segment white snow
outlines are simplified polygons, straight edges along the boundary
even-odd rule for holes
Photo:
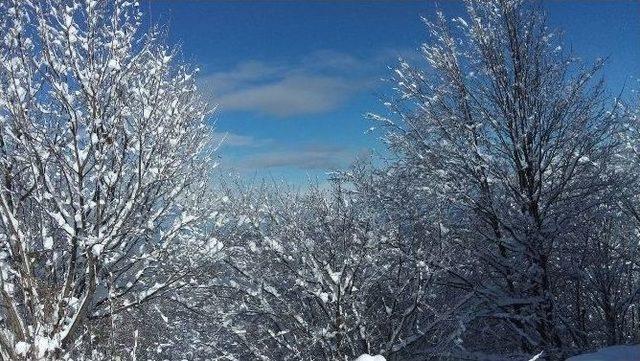
[[[617,345],[619,346],[614,346],[603,348],[593,353],[583,354],[569,358],[567,361],[636,361],[640,360],[640,345]]]
[[[543,354],[543,352],[540,353],[536,355],[528,361],[535,361],[540,359],[540,358]]]
[[[459,17],[456,19],[454,19],[465,27],[468,27],[468,24],[463,18]]]
[[[377,355],[373,356],[368,354],[364,354],[360,356],[354,361],[386,361],[385,357],[384,357],[381,355]]]
[[[31,345],[25,342],[21,341],[15,344],[15,353],[20,356],[26,356],[31,346]]]
[[[114,59],[110,59],[107,65],[107,66],[112,69],[117,71],[118,70],[122,69],[121,68],[117,61]]]
[[[48,236],[43,239],[43,246],[45,250],[51,250],[53,247],[53,238],[50,236]]]
[[[102,244],[94,244],[91,250],[93,255],[97,257],[98,255],[99,257],[104,248],[104,245]]]

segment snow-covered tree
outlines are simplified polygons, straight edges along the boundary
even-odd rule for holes
[[[436,291],[437,274],[444,271],[431,266],[430,261],[441,260],[446,263],[446,250],[438,246],[441,239],[437,225],[429,236],[421,232],[409,232],[391,221],[368,202],[369,193],[360,195],[344,189],[338,181],[329,190],[311,189],[301,194],[293,191],[266,189],[239,192],[239,197],[233,200],[237,210],[231,212],[240,232],[234,244],[227,243],[228,265],[217,286],[215,306],[227,321],[222,321],[226,334],[218,348],[227,359],[300,360],[351,360],[363,353],[399,354],[409,345],[421,343],[436,347],[429,336],[448,331],[450,313],[443,313],[444,294]],[[413,225],[405,224],[420,229],[417,221]]]
[[[431,38],[421,49],[428,67],[421,69],[402,60],[395,74],[397,95],[388,102],[390,116],[374,115],[386,131],[384,137],[390,148],[400,159],[399,164],[423,181],[423,192],[436,194],[451,201],[453,207],[461,210],[456,219],[459,230],[466,229],[466,237],[459,238],[463,251],[459,259],[461,271],[451,272],[450,285],[474,293],[475,316],[467,321],[467,337],[462,338],[461,351],[498,352],[505,354],[532,354],[544,350],[545,358],[560,358],[567,344],[567,329],[557,311],[558,294],[557,281],[567,267],[562,257],[573,231],[590,222],[584,215],[618,197],[620,171],[615,155],[619,147],[621,110],[613,100],[607,98],[602,82],[592,80],[604,63],[597,61],[593,66],[583,67],[563,49],[559,36],[547,29],[543,12],[530,2],[518,0],[466,1],[467,18],[448,19],[440,12],[433,21],[426,21]]]
[[[193,78],[195,71],[175,62],[176,53],[163,44],[157,32],[140,32],[141,17],[137,3],[125,1],[47,1],[11,0],[0,3],[0,327],[0,360],[37,359],[59,359],[76,349],[83,338],[94,340],[87,328],[91,320],[106,319],[188,284],[197,258],[220,247],[208,237],[210,209],[200,201],[207,198],[210,161],[209,133],[203,121],[210,110],[199,100]]]

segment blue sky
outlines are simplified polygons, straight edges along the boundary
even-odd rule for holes
[[[216,132],[227,136],[220,150],[222,168],[243,174],[271,177],[301,184],[309,179],[323,179],[328,170],[345,167],[356,157],[380,146],[374,134],[365,132],[372,124],[362,116],[367,112],[384,112],[379,96],[391,86],[383,81],[399,56],[411,59],[418,56],[417,50],[427,37],[419,17],[432,17],[437,6],[432,1],[398,2],[350,2],[328,1],[311,2],[164,1],[153,0],[143,4],[143,10],[150,21],[168,26],[168,41],[180,47],[185,60],[200,67],[200,85],[206,97],[220,106],[212,120],[216,122]],[[543,3],[548,12],[550,25],[564,30],[566,45],[587,62],[599,57],[610,57],[604,77],[612,89],[619,90],[625,84],[638,83],[632,78],[640,76],[640,1],[553,1]],[[451,18],[463,15],[463,4],[453,1],[442,1],[438,6]]]

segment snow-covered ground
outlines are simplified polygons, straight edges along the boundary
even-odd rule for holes
[[[565,361],[640,361],[640,345],[617,345],[619,346],[614,346],[603,348],[594,353],[590,353],[574,356]],[[353,361],[385,361],[384,357],[380,355],[373,356],[368,354],[364,354]],[[535,358],[531,360],[538,359]]]
[[[364,354],[360,356],[354,361],[386,361],[385,357],[378,355],[373,356],[368,354]]]
[[[620,345],[618,346],[614,346],[603,348],[593,353],[583,354],[569,358],[567,361],[640,361],[640,345]]]

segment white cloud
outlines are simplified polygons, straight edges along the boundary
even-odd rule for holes
[[[257,139],[253,136],[236,134],[232,133],[213,132],[213,140],[214,144],[219,145],[223,147],[258,147],[266,145],[273,141],[270,139]]]
[[[333,110],[343,103],[351,94],[354,90],[353,84],[347,80],[336,77],[305,75],[291,75],[273,82],[253,86],[223,95],[216,100],[224,110],[256,111],[281,118],[310,114],[322,113]]]
[[[392,65],[397,57],[393,52],[386,50],[372,57],[362,58],[331,50],[323,50],[314,52],[295,61],[284,63],[251,60],[240,63],[230,70],[210,74],[201,79],[201,87],[208,95],[210,101],[220,105],[221,112],[232,111],[241,111],[256,112],[282,118],[329,112],[338,108],[356,94],[363,91],[368,91],[376,84],[380,75],[380,68],[384,65]]]
[[[321,145],[304,145],[297,148],[262,152],[242,160],[240,164],[240,168],[247,170],[265,169],[285,167],[306,170],[319,169],[330,170],[342,167],[346,165],[354,159],[357,152],[351,149],[345,147]]]
[[[257,61],[247,61],[239,64],[234,68],[226,72],[218,72],[206,76],[202,81],[206,91],[212,91],[216,94],[226,94],[249,86],[253,83],[267,81],[275,79],[278,74],[282,73],[285,69],[281,67],[271,65]]]

